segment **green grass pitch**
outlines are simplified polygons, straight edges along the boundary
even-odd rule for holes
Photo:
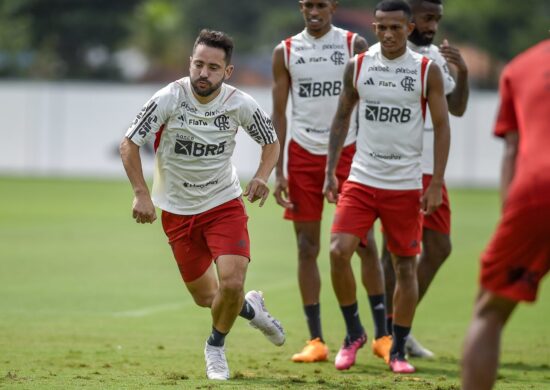
[[[282,321],[287,333],[287,343],[282,347],[274,347],[240,318],[225,342],[233,380],[222,384],[213,384],[205,379],[202,348],[211,328],[209,312],[195,306],[181,281],[159,222],[145,226],[134,223],[130,216],[132,195],[129,184],[123,181],[25,179],[1,177],[0,185],[0,388],[45,389],[86,388],[117,389],[181,388],[202,389],[215,387],[268,389],[275,388],[331,389],[336,388],[378,389],[458,389],[460,352],[477,287],[478,258],[498,219],[499,207],[497,191],[452,190],[454,250],[418,310],[413,333],[438,355],[434,361],[413,360],[419,373],[407,376],[395,376],[366,347],[360,351],[356,366],[346,372],[337,372],[330,362],[319,364],[293,364],[288,358],[302,347],[307,335],[296,279],[296,254],[292,225],[281,218],[281,210],[271,198],[263,208],[248,204],[253,260],[249,267],[246,288],[264,290],[268,309]],[[521,305],[504,332],[501,367],[496,389],[550,389],[550,283],[543,283],[537,305]],[[344,336],[344,325],[330,283],[327,247],[332,207],[327,207],[323,227],[323,247],[319,259],[322,275],[322,316],[325,336],[333,358]],[[372,335],[372,322],[364,288],[358,287],[361,318],[368,332]]]

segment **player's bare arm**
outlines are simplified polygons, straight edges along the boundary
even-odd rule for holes
[[[141,160],[139,152],[139,146],[134,143],[125,136],[120,145],[120,153],[123,164],[134,192],[134,196],[132,214],[137,223],[152,223],[157,219],[156,211],[151,199],[150,193],[143,174]]]
[[[434,169],[432,179],[422,198],[422,208],[424,213],[428,215],[437,209],[442,202],[442,187],[444,183],[444,175],[447,162],[450,144],[450,130],[448,114],[448,108],[444,90],[442,72],[436,64],[432,63],[428,70],[427,91],[427,100],[434,127]]]
[[[516,161],[518,152],[519,140],[519,133],[516,131],[512,132],[507,132],[505,136],[505,150],[502,163],[501,172],[501,177],[500,190],[501,200],[503,207],[507,197],[509,186],[513,178],[515,173]]]
[[[459,117],[463,115],[466,109],[469,96],[468,75],[468,68],[460,52],[457,48],[450,45],[446,39],[445,39],[440,47],[440,52],[445,59],[451,66],[449,70],[456,83],[454,90],[447,97],[449,112],[454,115]]]
[[[366,40],[366,39],[361,36],[357,35],[354,46],[354,54],[359,54],[364,52],[368,50],[368,44]]]
[[[290,76],[284,64],[284,46],[281,44],[275,48],[272,59],[272,69],[273,77],[272,96],[273,106],[271,118],[280,143],[283,149],[286,141],[287,125],[286,110],[290,86]],[[284,152],[277,163],[275,170],[276,178],[274,194],[277,204],[285,208],[292,208],[293,206],[288,195],[288,182],[284,174]]]
[[[338,185],[338,181],[336,175],[336,169],[345,139],[347,135],[349,128],[351,114],[359,99],[358,94],[353,82],[353,77],[355,65],[355,60],[353,57],[348,63],[344,72],[344,86],[339,98],[338,107],[331,126],[329,141],[327,160],[326,174],[323,193],[329,202],[335,203],[337,199]]]
[[[269,188],[267,183],[270,175],[279,158],[280,148],[279,142],[275,141],[274,143],[262,146],[262,150],[260,162],[258,169],[254,176],[247,186],[243,194],[252,203],[259,199],[260,201],[259,206],[262,207],[269,194]]]

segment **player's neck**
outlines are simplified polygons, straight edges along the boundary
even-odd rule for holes
[[[328,33],[331,29],[332,28],[332,24],[328,24],[328,25],[319,30],[315,30],[313,31],[307,27],[306,28],[306,32],[311,36],[316,39],[318,39],[322,37]]]
[[[406,53],[407,49],[407,47],[405,46],[401,49],[397,51],[393,52],[387,52],[381,45],[381,53],[385,58],[389,60],[393,60],[398,58],[402,56]]]
[[[196,93],[193,88],[192,91],[193,95],[198,102],[202,104],[207,104],[211,102],[213,100],[219,95],[221,91],[221,87],[207,96],[201,96]]]

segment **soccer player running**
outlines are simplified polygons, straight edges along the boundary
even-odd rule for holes
[[[535,302],[539,283],[550,269],[550,155],[548,151],[550,147],[550,39],[546,39],[518,56],[503,70],[500,82],[500,106],[494,131],[496,136],[504,138],[505,145],[501,181],[502,215],[496,231],[481,258],[480,289],[475,305],[473,318],[466,337],[462,361],[462,384],[464,390],[478,390],[491,389],[496,381],[502,330],[519,301]]]
[[[241,194],[251,202],[259,201],[260,208],[270,193],[266,182],[279,156],[279,144],[270,120],[255,101],[248,95],[224,82],[232,75],[231,57],[233,49],[232,39],[222,32],[202,30],[196,40],[190,60],[189,76],[171,83],[159,91],[148,101],[127,132],[120,146],[122,161],[134,191],[133,216],[137,223],[152,223],[157,219],[155,205],[162,210],[162,224],[186,287],[198,306],[210,308],[212,317],[212,331],[205,345],[206,374],[209,379],[226,380],[230,376],[224,348],[224,340],[238,315],[247,319],[253,327],[259,328],[273,344],[282,345],[286,338],[279,322],[266,311],[262,294],[257,291],[250,291],[244,296],[243,288],[250,255],[247,216]],[[235,146],[235,135],[240,126],[262,147],[261,158],[257,171],[243,193],[235,169],[230,160]],[[144,179],[138,148],[153,139],[156,156],[152,197]]]
[[[379,51],[371,51],[355,56],[347,65],[344,76],[344,85],[331,129],[324,192],[330,202],[338,202],[332,229],[330,254],[332,283],[339,303],[342,307],[357,306],[354,277],[350,260],[354,250],[376,219],[380,218],[396,272],[396,287],[393,296],[394,310],[393,338],[389,367],[395,373],[410,373],[416,370],[406,361],[405,342],[411,329],[418,297],[418,284],[416,274],[416,257],[420,252],[423,214],[432,214],[442,202],[442,188],[450,141],[450,133],[442,72],[433,61],[407,48],[407,38],[414,28],[409,5],[404,0],[384,0],[376,5],[374,29],[381,46]],[[366,342],[358,311],[344,311],[347,334],[344,343],[336,358],[335,365],[337,369],[348,369],[355,363],[357,351]],[[350,175],[338,197],[338,179],[335,173],[337,164],[348,130],[352,109],[358,103],[359,130],[357,140],[357,151],[354,157]],[[432,179],[426,191],[422,193],[421,155],[426,103],[430,110],[434,126],[434,170]]]
[[[329,351],[323,339],[320,310],[320,291],[321,283],[317,260],[320,248],[320,230],[324,198],[323,189],[330,122],[334,115],[341,90],[345,65],[350,57],[367,49],[367,42],[357,34],[332,26],[332,18],[337,6],[337,0],[304,0],[299,2],[305,25],[304,31],[285,40],[275,48],[273,56],[273,108],[272,119],[282,145],[286,142],[287,131],[286,110],[289,92],[292,97],[292,117],[287,166],[289,178],[285,177],[283,158],[279,159],[276,169],[276,183],[274,194],[278,204],[285,208],[284,218],[293,221],[298,249],[298,280],[304,310],[311,338],[302,351],[291,356],[294,362],[314,362],[327,360]],[[362,247],[358,251],[364,262],[363,282],[368,291],[375,327],[375,337],[373,341],[373,351],[378,357],[389,358],[391,339],[385,326],[385,308],[382,270],[375,247],[370,254],[365,253],[366,249]],[[355,148],[356,128],[349,131],[344,143],[344,147],[336,171],[341,183],[347,178]]]
[[[442,0],[408,0],[412,13],[412,21],[416,24],[408,39],[408,47],[413,51],[425,56],[434,61],[443,72],[444,90],[447,97],[448,109],[450,113],[456,116],[462,116],[466,109],[469,94],[468,81],[468,70],[459,50],[450,46],[446,39],[439,48],[432,44],[443,14]],[[425,216],[423,223],[422,252],[418,260],[418,267],[417,271],[420,303],[438,270],[451,253],[451,241],[450,237],[451,215],[449,199],[445,184],[443,184],[443,204],[430,215]],[[422,161],[423,183],[423,189],[426,190],[432,178],[434,166],[433,155],[433,145],[434,133],[430,113],[428,109],[424,126]],[[384,268],[386,295],[392,296],[395,286],[395,275],[390,254],[384,244],[381,257]],[[406,348],[408,356],[429,358],[435,356],[432,352],[421,345],[411,334],[407,339]],[[389,314],[387,326],[391,331],[393,318]],[[387,306],[388,313],[392,312],[392,302],[388,299]],[[369,50],[379,50],[380,45],[376,44]]]

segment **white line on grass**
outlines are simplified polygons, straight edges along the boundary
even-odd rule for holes
[[[179,310],[193,303],[190,299],[184,302],[164,304],[156,305],[134,310],[130,310],[117,312],[113,313],[113,317],[128,317],[135,318],[144,317],[155,314],[161,312],[172,311]],[[294,281],[285,281],[283,282],[273,283],[258,289],[259,290],[267,291],[282,290],[294,285]]]
[[[181,309],[192,302],[183,302],[181,303],[174,303],[157,305],[143,308],[135,310],[131,310],[112,313],[114,317],[143,317],[147,316],[161,312],[168,311],[172,311]]]

